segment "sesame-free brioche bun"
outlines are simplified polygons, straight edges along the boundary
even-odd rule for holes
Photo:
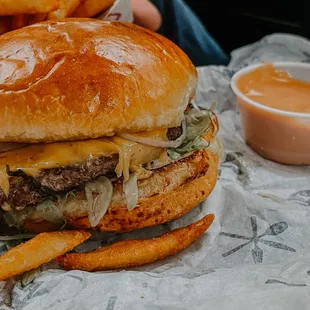
[[[59,21],[49,21],[33,25],[1,35],[0,44],[0,142],[21,142],[30,143],[88,139],[108,135],[119,132],[128,132],[147,131],[178,126],[181,122],[186,106],[193,97],[197,84],[197,74],[195,68],[187,56],[172,42],[160,35],[130,23],[108,22],[91,19],[79,19],[73,18]]]
[[[96,227],[91,227],[87,215],[87,203],[84,192],[71,197],[71,200],[61,207],[64,217],[72,228],[77,228],[96,229],[100,231],[115,232],[125,232],[146,227],[162,224],[177,218],[187,213],[210,195],[217,181],[218,175],[218,155],[206,150],[198,151],[186,158],[178,161],[174,164],[160,169],[153,174],[150,178],[138,182],[139,192],[139,199],[137,207],[130,211],[128,211],[122,192],[121,184],[114,186],[112,201],[107,212]],[[33,214],[32,217],[27,219],[24,223],[24,228],[31,232],[54,231],[57,227],[51,223],[46,222],[40,215]]]

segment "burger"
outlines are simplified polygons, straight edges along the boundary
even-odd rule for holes
[[[3,35],[0,41],[0,137],[2,151],[0,155],[0,197],[1,213],[7,225],[33,232],[52,231],[66,228],[80,228],[111,232],[123,232],[164,223],[182,216],[206,198],[214,188],[218,174],[218,154],[216,136],[218,121],[212,110],[202,110],[192,103],[197,85],[197,73],[189,58],[176,45],[160,35],[129,23],[113,22],[74,18],[60,21],[49,21],[29,26]]]

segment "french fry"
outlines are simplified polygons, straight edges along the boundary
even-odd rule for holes
[[[48,262],[69,251],[89,238],[91,234],[85,231],[58,231],[60,232],[42,233],[36,236],[32,239],[13,248],[0,257],[0,282],[13,276],[21,274],[25,272],[36,268],[43,264]]]
[[[24,14],[20,14],[18,15],[14,15],[12,18],[12,28],[13,30],[21,28],[27,26],[29,21],[29,15]]]
[[[214,220],[214,215],[210,214],[198,221],[186,227],[174,230],[160,237],[150,239],[121,241],[109,246],[102,247],[92,252],[86,253],[74,253],[61,256],[57,258],[58,263],[67,270],[79,269],[77,270],[93,271],[119,269],[123,268],[148,264],[175,254],[190,245],[202,235],[208,228]]]
[[[12,18],[9,16],[1,16],[0,19],[0,35],[9,31],[13,28],[11,28],[12,22]]]
[[[59,8],[59,0],[0,0],[0,14],[1,16],[6,15],[6,16],[11,15],[26,14],[47,13],[51,11],[55,10]]]
[[[34,14],[30,15],[29,20],[29,25],[41,22],[45,20],[46,20],[47,16],[47,13],[36,13],[38,14]]]
[[[84,0],[84,1],[76,10],[73,14],[73,16],[78,17],[92,17],[105,10],[106,10],[112,6],[115,0]]]
[[[80,3],[80,0],[60,0],[60,8],[56,10],[49,13],[48,14],[48,19],[59,19],[63,18],[70,17],[75,10],[76,10]]]

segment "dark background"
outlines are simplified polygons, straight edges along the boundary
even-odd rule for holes
[[[310,0],[266,0],[252,1],[234,0],[230,1],[212,0],[186,0],[186,3],[195,11],[207,28],[210,33],[218,42],[227,53],[236,48],[256,41],[269,34],[276,33],[289,33],[303,36],[309,38],[310,30]]]

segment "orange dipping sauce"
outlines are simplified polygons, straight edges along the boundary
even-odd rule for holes
[[[252,149],[265,158],[280,163],[298,165],[310,165],[310,83],[290,76],[285,69],[291,72],[297,73],[298,78],[302,77],[310,81],[310,64],[288,63],[275,63],[274,65],[270,64],[263,64],[256,66],[250,66],[242,69],[233,76],[231,84],[233,90],[237,96],[245,141]]]
[[[272,64],[266,64],[245,75],[240,78],[237,84],[240,91],[247,97],[261,104],[281,110],[293,112],[310,113],[310,83],[292,78],[286,71],[280,70],[276,70]]]

